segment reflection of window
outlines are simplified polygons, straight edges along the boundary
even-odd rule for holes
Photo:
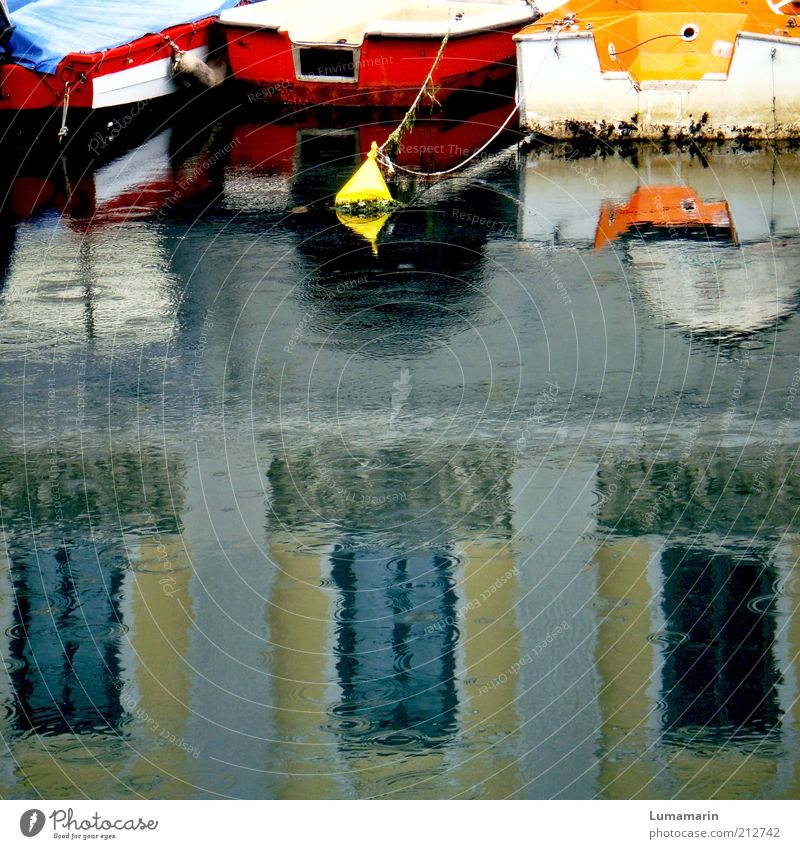
[[[349,738],[356,740],[360,734],[388,739],[397,734],[431,747],[454,734],[457,702],[454,679],[456,634],[455,628],[456,598],[453,588],[453,559],[444,555],[424,553],[393,557],[387,552],[347,552],[333,556],[332,577],[341,599],[335,655],[343,702],[334,710],[335,714],[355,720]]]
[[[123,713],[120,703],[118,641],[122,630],[117,605],[121,582],[121,570],[99,568],[97,560],[107,560],[109,555],[86,544],[38,552],[26,559],[14,558],[12,569],[16,600],[10,647],[12,657],[19,662],[11,676],[18,703],[16,720],[20,730],[32,730],[39,734],[57,734],[99,731],[118,725]]]
[[[663,676],[665,710],[664,723],[667,731],[693,726],[719,732],[721,742],[735,732],[767,732],[779,722],[776,688],[779,680],[772,653],[775,626],[771,587],[776,577],[772,569],[753,553],[737,556],[680,547],[670,547],[663,553],[664,585],[664,612],[666,620],[667,644]]]

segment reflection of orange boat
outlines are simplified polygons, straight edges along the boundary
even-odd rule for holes
[[[794,188],[800,175],[796,156],[763,149],[748,155],[723,147],[710,162],[677,151],[669,155],[649,146],[639,148],[637,157],[610,156],[568,161],[545,153],[529,155],[522,170],[520,234],[523,241],[580,248],[615,246],[622,274],[662,323],[716,339],[753,333],[770,326],[796,309],[800,291],[793,263],[798,231],[798,215]]]
[[[800,127],[800,29],[796,15],[800,13],[800,2],[771,2],[767,0],[598,0],[587,3],[561,7],[517,34],[521,121],[527,129],[558,137],[594,132],[604,137],[655,137],[674,132],[710,137],[745,134],[759,137],[788,136]]]
[[[706,203],[689,187],[681,185],[664,185],[660,186],[641,187],[624,203],[605,202],[600,213],[595,240],[595,249],[600,249],[618,239],[628,231],[635,230],[641,233],[646,228],[669,231],[668,235],[676,235],[698,230],[704,233],[723,230],[734,243],[735,236],[727,201]]]

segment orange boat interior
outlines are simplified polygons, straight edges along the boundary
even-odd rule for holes
[[[800,2],[769,3],[765,0],[674,0],[668,4],[661,0],[595,0],[589,3],[564,5],[526,29],[530,33],[546,31],[571,13],[578,14],[574,25],[579,31],[593,30],[602,72],[627,72],[635,81],[682,80],[698,80],[710,75],[727,75],[737,34],[743,32],[800,39],[800,26],[793,16],[800,15]]]

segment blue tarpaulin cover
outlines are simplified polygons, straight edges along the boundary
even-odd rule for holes
[[[219,13],[238,4],[241,0],[8,0],[11,21],[14,27],[9,43],[12,60],[43,73],[54,73],[59,63],[67,54],[75,52],[91,53],[123,45],[149,33],[157,33],[171,26],[196,21]]]

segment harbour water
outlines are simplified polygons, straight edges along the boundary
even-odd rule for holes
[[[348,227],[330,208],[376,128],[222,121],[194,139],[169,126],[138,146],[73,172],[69,162],[28,163],[8,186],[0,228],[0,501],[3,545],[0,551],[0,796],[7,798],[797,798],[800,793],[800,528],[798,518],[800,228],[794,197],[800,189],[800,160],[793,150],[631,148],[623,153],[498,146],[462,175],[432,183],[402,178],[403,207],[386,220]],[[418,124],[405,164],[444,167],[492,133],[492,120]]]

